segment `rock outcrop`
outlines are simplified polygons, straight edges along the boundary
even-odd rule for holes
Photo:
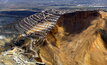
[[[7,49],[8,46],[7,46],[0,48],[0,64],[3,65],[38,65],[39,63],[36,62],[44,62],[40,65],[44,65],[44,63],[47,65],[106,65],[107,63],[107,12],[101,11],[78,11],[76,12],[63,14],[58,20],[56,25],[55,26],[49,33],[45,38],[44,44],[40,46],[38,54],[39,54],[38,58],[30,58],[30,54],[26,55],[25,52],[30,52],[28,53],[34,54],[30,51],[25,51],[28,49],[23,49],[15,47],[14,47],[7,51],[6,52],[5,49],[6,47],[6,51]],[[25,44],[26,43],[24,47],[30,47],[30,41],[29,40],[25,40]],[[32,49],[35,50],[35,48]],[[35,47],[37,46],[32,46]]]
[[[57,24],[54,28],[46,38],[46,40],[43,46],[41,47],[40,52],[40,56],[43,62],[47,64],[45,65],[106,65],[107,63],[107,31],[107,13],[103,11],[79,11],[72,13],[68,13],[61,16],[57,22]]]

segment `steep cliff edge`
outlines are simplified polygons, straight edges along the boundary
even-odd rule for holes
[[[60,17],[57,24],[53,30],[51,32],[46,38],[46,40],[43,46],[41,47],[40,52],[40,56],[43,62],[44,62],[48,65],[106,65],[107,63],[107,31],[107,13],[103,11],[77,11],[79,12],[69,13],[65,14]]]

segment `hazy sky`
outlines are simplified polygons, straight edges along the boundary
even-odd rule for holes
[[[51,4],[55,3],[60,4],[64,3],[65,5],[65,3],[68,4],[66,3],[70,4],[68,3],[73,4],[78,4],[76,5],[81,4],[79,5],[83,4],[87,4],[92,5],[92,4],[100,6],[100,5],[103,6],[101,5],[106,6],[107,6],[106,2],[107,4],[107,0],[0,0],[0,5],[4,6],[9,5],[7,6],[12,6],[10,5],[15,6],[16,5],[17,6],[24,3],[24,5],[27,4],[27,5],[30,4],[33,6],[34,5],[35,7],[35,4],[39,3],[43,4],[41,3],[53,3]]]
[[[4,3],[13,2],[30,2],[28,3],[37,2],[65,2],[63,1],[68,2],[75,2],[73,3],[78,2],[76,3],[83,2],[95,3],[93,2],[98,3],[107,3],[107,0],[0,0],[0,3]]]

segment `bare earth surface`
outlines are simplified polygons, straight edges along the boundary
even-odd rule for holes
[[[46,39],[43,44],[40,48],[39,53],[39,59],[35,58],[30,58],[29,56],[31,55],[25,55],[25,53],[23,52],[27,51],[20,48],[16,47],[11,48],[13,47],[10,46],[5,46],[5,42],[6,43],[10,42],[11,38],[7,38],[3,40],[0,40],[0,65],[38,65],[40,62],[40,64],[53,65],[106,65],[107,63],[107,12],[101,11],[78,11],[76,12],[64,14],[59,18],[56,25],[47,36]],[[28,44],[27,46],[29,46]]]

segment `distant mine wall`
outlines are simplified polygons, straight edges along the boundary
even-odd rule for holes
[[[46,63],[46,65],[106,65],[107,63],[107,31],[107,13],[103,11],[79,11],[72,13],[68,13],[61,16],[58,21],[56,26],[54,28],[46,38],[46,41],[45,41],[43,46],[40,49],[40,59],[41,57],[42,61]]]

